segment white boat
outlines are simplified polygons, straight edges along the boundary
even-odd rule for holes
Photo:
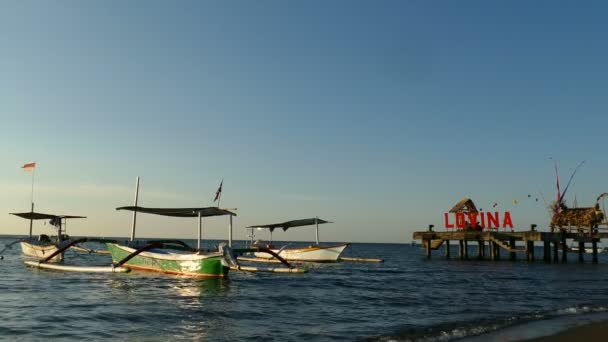
[[[340,245],[326,246],[319,246],[315,245],[301,248],[293,248],[279,249],[269,248],[274,252],[286,260],[291,261],[322,262],[333,262],[337,261],[344,250],[349,244],[338,244]],[[269,259],[273,258],[271,255],[261,252],[254,253],[257,258],[264,258]]]
[[[41,260],[45,259],[65,245],[69,242],[69,237],[63,233],[65,233],[65,224],[68,219],[87,218],[83,216],[63,215],[47,214],[34,212],[16,213],[11,213],[11,214],[25,219],[30,220],[30,235],[27,239],[20,240],[20,245],[22,250],[22,254],[26,256]],[[33,220],[49,220],[49,223],[57,229],[57,236],[50,237],[42,233],[38,238],[34,238],[31,234],[31,228]],[[63,261],[63,253],[59,253],[47,261],[50,262],[59,262]]]
[[[269,229],[271,236],[271,243],[266,247],[287,261],[327,262],[335,262],[339,260],[340,256],[348,245],[346,243],[334,245],[319,245],[319,237],[318,224],[332,223],[315,217],[313,218],[289,221],[280,223],[261,225],[253,225],[246,228],[251,229],[265,229]],[[275,248],[272,244],[272,233],[276,228],[280,228],[284,231],[290,228],[304,226],[316,225],[316,244],[305,247],[290,247],[287,245],[280,248]],[[275,257],[265,252],[254,252],[255,258],[266,259],[272,259]]]
[[[41,241],[31,240],[24,240],[19,242],[22,250],[22,254],[26,256],[31,257],[38,259],[43,259],[56,252],[59,248],[55,244],[49,243],[38,243]],[[63,259],[63,253],[62,253],[55,256],[48,261],[50,262],[61,262]]]

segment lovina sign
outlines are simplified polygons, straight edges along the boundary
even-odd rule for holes
[[[448,213],[444,213],[444,225],[446,229],[467,229],[480,230],[484,229],[513,228],[513,225],[510,212],[506,212],[502,213],[498,212],[479,212],[473,202],[470,198],[464,198],[455,205]]]
[[[457,212],[450,216],[450,213],[444,213],[444,225],[446,229],[464,229],[468,227],[479,230],[484,229],[513,228],[513,225],[510,212],[507,211],[502,213],[500,212]]]

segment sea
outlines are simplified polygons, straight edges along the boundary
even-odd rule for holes
[[[227,279],[195,279],[136,271],[126,274],[100,274],[72,273],[26,268],[18,245],[4,252],[0,265],[0,339],[15,341],[47,340],[218,341],[448,341],[514,341],[552,334],[564,329],[591,322],[608,320],[608,255],[600,254],[599,264],[593,264],[588,254],[584,264],[577,263],[577,254],[570,254],[569,263],[526,262],[520,255],[518,261],[446,260],[439,250],[427,261],[423,248],[408,244],[374,244],[352,243],[344,256],[385,259],[382,263],[345,262],[311,265],[307,274],[258,273],[231,272]],[[66,264],[110,265],[109,255],[71,252],[66,253]],[[0,251],[16,237],[0,236]],[[537,246],[536,256],[542,256],[542,250]]]

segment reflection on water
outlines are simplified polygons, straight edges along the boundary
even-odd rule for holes
[[[223,292],[228,290],[228,280],[221,278],[195,279],[182,278],[180,281],[175,282],[171,289],[182,297],[194,297],[198,298],[201,297],[222,295]]]

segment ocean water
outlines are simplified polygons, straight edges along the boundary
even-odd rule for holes
[[[419,247],[401,244],[351,244],[345,256],[385,258],[385,263],[355,263],[317,264],[306,274],[241,273],[231,271],[228,279],[192,279],[141,272],[126,274],[102,274],[68,273],[26,268],[18,246],[4,253],[4,260],[0,260],[0,340],[129,340],[146,341],[191,340],[227,341],[260,340],[295,341],[308,340],[331,341],[388,341],[515,340],[549,334],[566,327],[608,317],[608,256],[600,255],[600,264],[591,264],[589,254],[585,264],[578,264],[574,253],[567,264],[549,264],[502,260],[498,262],[446,260],[438,252],[430,262],[424,258],[424,251]],[[108,265],[111,257],[68,252],[65,263]],[[0,237],[0,250],[14,239]],[[543,255],[540,247],[535,255]]]

